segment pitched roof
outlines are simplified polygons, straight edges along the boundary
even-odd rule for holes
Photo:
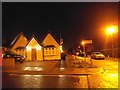
[[[20,34],[18,34],[11,43],[11,45],[14,45],[16,41],[17,41],[20,36]]]
[[[57,39],[52,33],[49,29],[43,37],[41,41],[41,43],[42,43],[44,39],[45,39],[48,34],[50,34],[55,40],[58,44],[59,46],[59,41]]]
[[[27,46],[33,38],[39,43],[37,44],[40,44],[41,46],[41,44],[35,36],[36,35],[32,35],[30,39],[26,45]]]
[[[14,39],[11,43],[11,49],[20,37],[21,36],[25,37],[27,39],[23,33],[24,32],[20,32]]]

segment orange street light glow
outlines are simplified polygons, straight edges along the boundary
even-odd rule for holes
[[[86,43],[82,42],[82,46],[83,45]]]
[[[106,31],[109,33],[113,33],[114,32],[114,28],[112,27],[111,27]]]
[[[116,33],[118,29],[119,28],[115,25],[112,26],[108,28],[107,29],[107,34],[109,34]]]

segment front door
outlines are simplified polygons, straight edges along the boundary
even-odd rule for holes
[[[32,59],[34,62],[37,58],[36,57],[37,53],[36,55],[36,49],[32,49],[31,56],[32,54]]]

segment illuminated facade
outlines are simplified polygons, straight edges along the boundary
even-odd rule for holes
[[[42,53],[42,48],[39,42],[35,36],[33,35],[26,46],[26,60],[30,60],[34,61],[39,60],[37,61],[43,60]]]
[[[47,33],[47,34],[43,41],[42,40],[42,44],[44,49],[43,51],[44,53],[44,60],[60,60],[61,56],[60,46],[50,33]]]
[[[20,55],[23,55],[25,58],[26,54],[26,50],[25,47],[28,42],[28,41],[24,34],[21,32],[21,33],[17,35],[14,39],[11,44],[11,52],[12,50],[15,54],[16,53]]]
[[[50,33],[47,33],[42,42],[41,44],[34,35],[31,37],[29,41],[27,40],[25,36],[21,33],[13,40],[12,45],[12,46],[11,50],[20,55],[23,55],[26,59],[26,61],[34,61],[49,60],[60,60],[61,58],[61,52],[62,48],[61,47],[55,39]]]

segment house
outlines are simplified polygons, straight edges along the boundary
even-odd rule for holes
[[[22,32],[18,34],[14,39],[11,44],[11,51],[12,51],[20,55],[26,56],[26,51],[25,47],[28,42],[28,41],[24,34]]]
[[[53,36],[52,37],[51,33],[48,32],[42,42],[43,50],[43,59],[46,60],[60,60],[61,56],[60,46]]]
[[[61,47],[58,43],[56,39],[52,36],[52,34],[48,32],[45,36],[42,41],[42,43],[39,42],[37,38],[36,38],[33,34],[28,42],[27,38],[26,38],[23,33],[18,34],[12,42],[11,45],[11,51],[12,51],[20,55],[26,56],[25,57],[27,62],[28,61],[34,61],[38,60],[36,61],[47,60],[60,60],[61,58]]]
[[[30,60],[34,61],[39,60],[37,61],[43,60],[43,56],[42,47],[37,39],[33,34],[32,36],[28,42],[26,46],[26,60]]]

